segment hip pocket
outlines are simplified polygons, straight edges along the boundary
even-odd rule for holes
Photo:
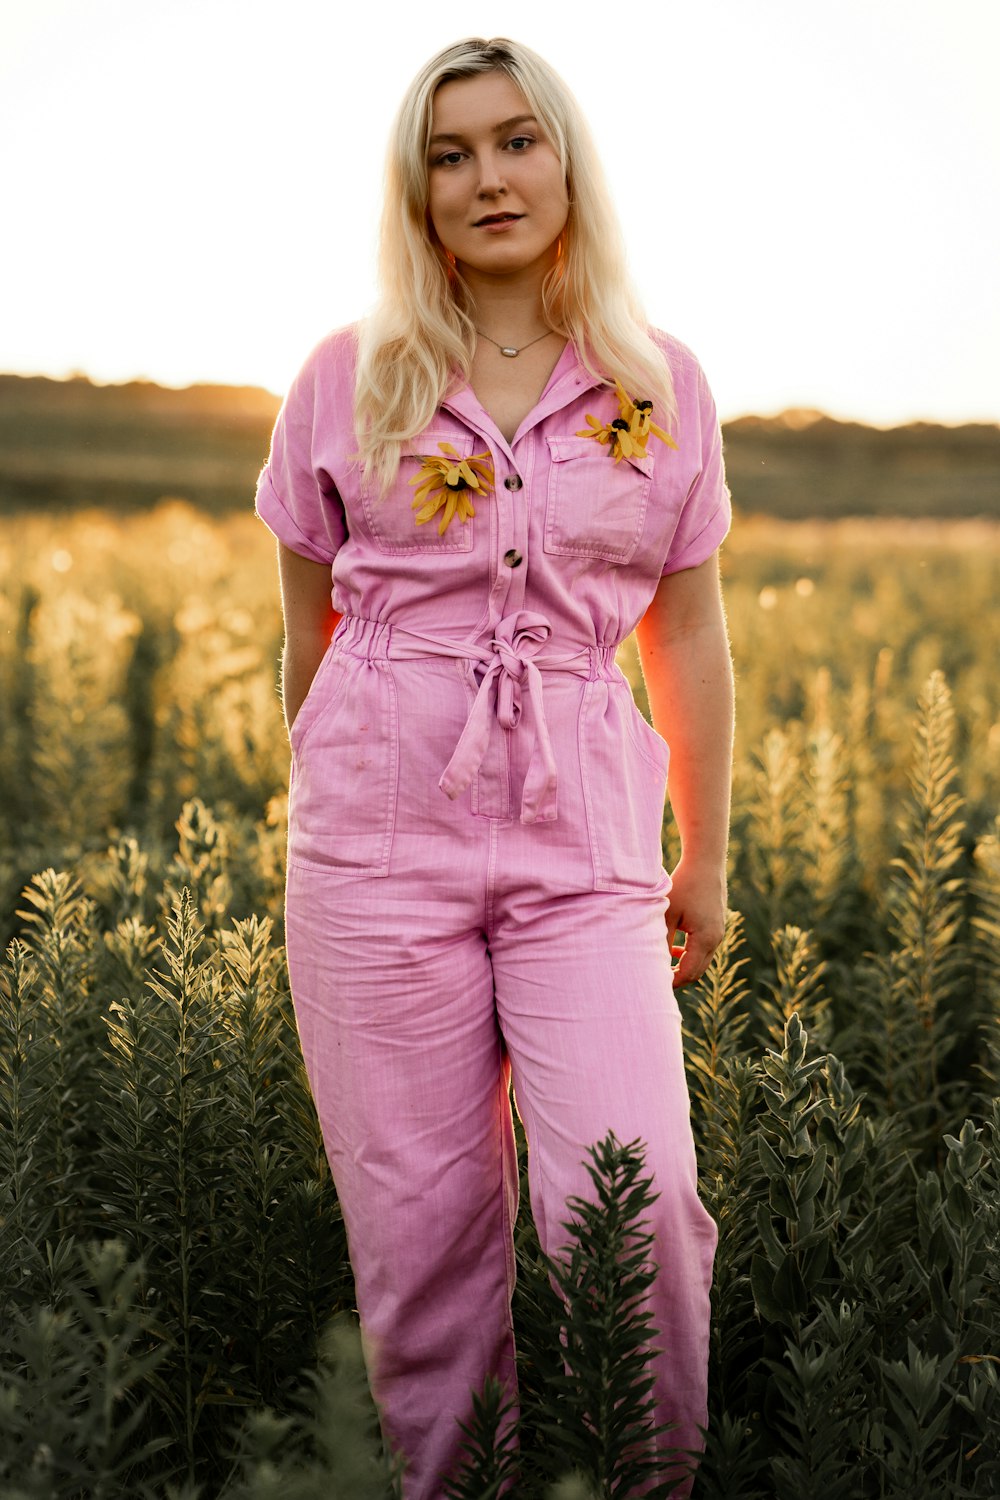
[[[627,684],[600,680],[587,683],[581,708],[579,749],[589,839],[594,869],[596,891],[626,891],[638,889],[665,894],[670,884],[662,859],[662,829],[669,757],[668,747],[639,714]]]
[[[591,557],[619,564],[630,562],[642,534],[652,477],[653,456],[614,461],[607,448],[587,438],[556,436],[548,439],[551,460],[545,511],[544,550],[552,554]]]
[[[292,763],[289,800],[289,863],[326,872],[374,876],[387,876],[394,828],[398,771],[398,717],[395,685],[388,660],[362,660],[334,650],[326,657],[304,707],[311,710],[300,734],[292,733]]]

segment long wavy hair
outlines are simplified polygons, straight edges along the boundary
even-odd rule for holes
[[[626,266],[624,246],[599,159],[579,104],[558,74],[532,50],[503,38],[471,38],[447,47],[429,60],[406,92],[393,125],[387,157],[379,255],[380,299],[359,328],[355,407],[358,454],[366,480],[384,492],[397,472],[402,444],[426,427],[449,389],[469,379],[476,337],[471,293],[433,230],[428,213],[428,155],[434,93],[444,82],[504,71],[519,89],[559,155],[568,187],[569,211],[557,258],[543,285],[543,314],[549,328],[572,341],[590,372],[610,385],[618,378],[631,394],[652,398],[658,411],[673,416],[675,405],[669,366],[650,335]]]

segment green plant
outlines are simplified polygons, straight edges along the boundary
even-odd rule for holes
[[[370,1412],[352,1404],[362,1382],[359,1353],[324,1353],[323,1328],[355,1301],[344,1230],[301,1060],[281,944],[288,751],[275,690],[280,627],[270,542],[248,517],[214,521],[175,501],[146,514],[11,517],[0,565],[0,776],[0,886],[9,946],[0,968],[0,1418],[1,1500],[87,1494],[81,1475],[110,1474],[121,1499],[223,1500],[231,1490],[329,1496],[337,1485],[391,1486]],[[679,993],[703,1198],[718,1223],[707,1447],[695,1500],[745,1500],[846,1486],[861,1498],[990,1496],[1000,1484],[1000,985],[1000,793],[995,540],[980,527],[846,522],[837,529],[743,521],[727,544],[728,607],[740,684],[729,933],[703,984]],[[516,1225],[521,1481],[546,1500],[593,1500],[598,1479],[584,1476],[552,1433],[602,1422],[591,1373],[562,1388],[566,1309],[525,1213]],[[486,1393],[478,1421],[479,1484],[497,1480],[510,1424]],[[111,1383],[117,1449],[98,1414]],[[106,1252],[120,1269],[99,1287],[95,1261]]]

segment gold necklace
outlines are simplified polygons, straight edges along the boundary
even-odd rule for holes
[[[505,357],[512,358],[517,357],[519,353],[539,342],[555,331],[550,329],[530,342],[517,348],[510,346],[505,346],[497,342],[476,327],[477,334],[495,345]]]

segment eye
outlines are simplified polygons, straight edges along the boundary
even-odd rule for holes
[[[529,147],[534,144],[534,138],[526,135],[519,135],[510,139],[506,145],[516,154],[520,154]]]
[[[463,155],[460,151],[452,150],[441,155],[435,158],[432,164],[435,166],[456,166],[462,159]]]

